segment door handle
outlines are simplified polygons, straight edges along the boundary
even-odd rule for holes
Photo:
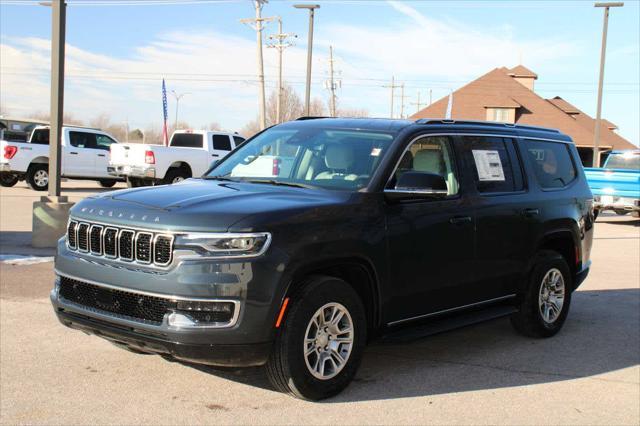
[[[527,208],[522,211],[522,214],[527,217],[532,217],[538,215],[539,215],[540,212],[539,209],[535,208]]]
[[[211,154],[212,157],[219,157],[219,155],[217,154]]]
[[[105,157],[105,154],[97,154],[98,157]]]
[[[70,155],[78,155],[78,152],[70,152]]]
[[[472,221],[471,217],[469,216],[462,216],[460,217],[453,217],[449,219],[449,222],[454,225],[462,224],[467,223],[471,223]]]

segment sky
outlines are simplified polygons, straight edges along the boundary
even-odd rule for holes
[[[312,84],[312,97],[328,102],[329,92],[325,87],[329,66],[329,46],[333,46],[340,85],[337,107],[367,109],[371,116],[389,117],[391,76],[405,85],[404,115],[416,112],[418,91],[423,104],[432,92],[433,102],[496,67],[512,67],[521,63],[537,73],[536,92],[547,99],[558,95],[595,117],[603,10],[593,7],[593,2],[568,1],[320,1],[315,20]],[[256,32],[239,21],[256,15],[250,0],[93,0],[68,0],[67,17],[65,111],[85,121],[106,113],[116,122],[128,122],[131,129],[162,125],[161,82],[165,77],[168,91],[188,94],[180,100],[179,117],[197,128],[216,121],[226,130],[238,130],[257,115]],[[0,0],[0,108],[5,115],[26,116],[34,112],[49,112],[51,10],[32,1]],[[602,116],[618,125],[620,134],[638,146],[640,138],[640,3],[626,0],[624,7],[611,10],[610,16]],[[284,50],[284,78],[302,97],[304,93],[308,23],[308,12],[293,8],[294,2],[272,0],[263,7],[263,16],[281,16],[284,32],[297,34],[293,46]],[[264,47],[267,96],[277,85],[277,51]],[[173,121],[177,102],[169,95],[169,118]],[[276,22],[266,25],[265,38],[277,32]],[[396,90],[395,117],[401,113],[400,90]]]

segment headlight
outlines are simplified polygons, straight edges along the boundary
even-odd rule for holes
[[[271,233],[194,233],[177,236],[175,244],[176,249],[191,249],[204,256],[227,258],[237,258],[254,257],[259,256],[267,250],[271,240]]]

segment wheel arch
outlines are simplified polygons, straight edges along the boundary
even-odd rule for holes
[[[580,245],[576,238],[575,234],[569,229],[560,229],[548,232],[543,236],[538,244],[536,252],[539,252],[543,250],[551,250],[557,252],[564,258],[568,265],[573,277],[574,277],[578,271],[578,265],[580,258]]]
[[[380,285],[375,269],[369,260],[359,257],[336,257],[308,262],[296,267],[284,292],[283,299],[295,293],[298,288],[303,284],[306,277],[314,275],[320,275],[333,277],[341,279],[349,284],[361,298],[366,311],[368,336],[373,336],[381,324]]]
[[[193,177],[193,174],[191,166],[185,161],[173,161],[169,166],[167,170],[167,172],[171,170],[172,169],[180,169],[184,170],[189,173],[190,176]]]
[[[35,158],[29,163],[29,167],[34,164],[48,164],[49,162],[49,158],[45,156],[39,156]]]

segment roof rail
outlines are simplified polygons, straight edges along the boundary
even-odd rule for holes
[[[423,124],[427,125],[432,124],[461,124],[485,126],[501,126],[519,129],[529,129],[541,131],[546,131],[556,133],[561,133],[558,129],[549,128],[537,126],[527,125],[509,123],[474,120],[462,120],[440,119],[432,119],[422,118],[415,121],[416,124]]]

